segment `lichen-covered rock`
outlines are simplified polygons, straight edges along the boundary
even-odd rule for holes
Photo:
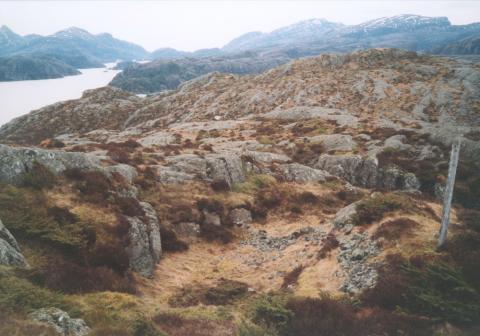
[[[354,202],[338,211],[332,220],[332,224],[337,228],[343,228],[349,226],[354,225],[354,218],[356,214],[356,207],[358,203],[359,202]]]
[[[420,187],[420,183],[416,176],[412,173],[407,173],[395,166],[389,166],[379,171],[379,175],[377,183],[377,187],[381,189],[388,190],[418,190]]]
[[[203,216],[203,222],[208,225],[220,226],[222,225],[222,221],[220,216],[217,214],[204,209],[202,212]]]
[[[244,181],[245,177],[242,160],[238,155],[232,154],[210,154],[203,157],[193,154],[183,154],[167,158],[166,166],[157,166],[157,177],[158,181],[165,184],[176,183],[183,183],[197,178],[206,181],[224,181],[230,186]]]
[[[0,182],[17,184],[21,182],[22,175],[36,162],[40,163],[56,174],[64,172],[65,170],[74,168],[90,170],[98,170],[100,166],[100,160],[96,157],[90,154],[70,152],[46,150],[34,148],[10,147],[11,146],[0,145]]]
[[[58,333],[59,335],[66,336],[85,336],[89,334],[91,330],[83,319],[72,319],[69,314],[59,309],[55,308],[42,308],[37,310],[36,310],[29,315],[31,319],[51,325]]]
[[[0,219],[0,265],[27,267],[28,265],[24,257],[20,252],[18,244],[16,240],[6,227],[5,227]]]
[[[374,157],[355,155],[332,155],[324,154],[319,157],[317,162],[313,167],[325,170],[330,173],[345,180],[354,185],[367,188],[377,188],[385,190],[418,190],[421,184],[415,175],[404,171],[398,167],[394,166],[378,167],[378,160]]]
[[[160,224],[155,210],[152,205],[146,202],[140,202],[140,206],[141,205],[145,213],[146,219],[148,223],[148,231],[149,243],[152,256],[157,263],[159,261],[162,254],[162,250],[160,230]]]
[[[200,225],[196,223],[192,222],[180,222],[182,223],[177,223],[175,226],[175,231],[179,236],[184,237],[190,238],[193,237],[197,237],[200,233]]]
[[[154,269],[156,263],[150,250],[150,244],[147,225],[139,217],[126,217],[130,227],[129,230],[129,239],[130,243],[127,249],[129,257],[131,269],[145,277],[152,278]]]
[[[312,137],[308,138],[310,142],[315,143],[321,143],[325,151],[338,151],[347,152],[351,151],[355,149],[357,145],[353,139],[351,135],[337,134],[328,134],[324,135],[319,135]]]
[[[160,225],[155,211],[151,205],[142,201],[141,204],[146,216],[138,217],[125,217],[130,226],[129,231],[129,239],[130,243],[127,249],[130,261],[130,267],[135,271],[146,277],[152,277],[154,272],[155,266],[159,260],[162,252],[161,248]]]
[[[278,167],[278,171],[285,180],[289,182],[297,182],[301,183],[312,182],[324,182],[328,176],[332,176],[327,172],[322,170],[316,169],[303,165],[296,163],[292,163],[290,164],[283,164]]]
[[[340,250],[337,259],[341,267],[345,272],[347,276],[345,281],[342,285],[340,289],[347,293],[355,294],[360,292],[375,285],[378,277],[378,273],[371,261],[370,258],[376,256],[380,252],[375,242],[371,240],[367,233],[356,233],[351,236],[347,236],[340,241]]]
[[[252,216],[251,212],[247,209],[243,208],[236,208],[229,212],[229,221],[233,224],[237,226],[242,227],[249,225],[252,221]]]
[[[287,155],[267,152],[255,151],[245,151],[242,156],[249,161],[252,161],[258,164],[284,163],[291,162],[291,160]]]
[[[372,188],[377,187],[378,167],[378,162],[375,158],[367,157],[363,157],[359,155],[336,155],[323,154],[319,158],[314,167],[318,169],[324,170],[349,182],[355,185],[363,187]]]
[[[243,168],[243,163],[239,156],[231,154],[212,154],[206,156],[207,170],[207,175],[211,180],[220,181],[224,181],[231,187],[234,185],[245,181],[245,176]]]
[[[131,183],[137,175],[135,168],[125,164],[121,164],[103,167],[100,158],[92,154],[76,152],[68,152],[56,150],[46,150],[37,148],[17,147],[12,147],[4,145],[0,145],[0,182],[15,184],[21,183],[23,175],[36,163],[41,164],[55,174],[60,174],[69,169],[92,170],[101,172],[108,176],[115,172],[123,176],[127,182]]]

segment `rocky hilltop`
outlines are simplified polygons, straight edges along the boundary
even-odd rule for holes
[[[61,61],[48,57],[39,57],[19,56],[17,57],[12,57],[0,58],[0,81],[34,80],[39,79],[61,78],[65,76],[76,75],[81,74],[78,70],[71,66]]]
[[[29,330],[74,335],[387,335],[476,334],[480,321],[478,264],[479,259],[480,177],[480,69],[476,63],[423,55],[395,49],[373,49],[347,54],[327,54],[290,62],[260,74],[243,76],[214,72],[189,80],[172,90],[142,98],[111,86],[85,92],[81,99],[54,104],[16,119],[0,129],[0,248],[0,304],[5,313],[0,318],[0,334],[28,334]],[[461,136],[462,149],[454,197],[454,207],[447,247],[438,251],[436,243],[451,142]]]

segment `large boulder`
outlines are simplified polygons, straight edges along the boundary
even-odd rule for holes
[[[27,267],[28,265],[24,257],[20,252],[18,244],[16,240],[13,236],[0,220],[0,265],[14,266]]]
[[[59,174],[66,170],[76,168],[90,170],[98,169],[100,166],[100,160],[95,156],[83,153],[45,150],[34,148],[19,148],[2,145],[0,145],[0,182],[16,184],[21,182],[22,175],[25,173],[37,162],[48,168],[52,173]]]
[[[395,166],[379,167],[378,160],[374,157],[355,155],[334,155],[322,154],[314,166],[314,168],[322,169],[332,174],[345,180],[354,185],[367,188],[377,188],[385,190],[418,190],[420,187],[420,182],[414,174],[406,172]]]
[[[237,183],[243,182],[245,178],[243,163],[240,157],[234,154],[210,154],[203,157],[193,154],[183,154],[167,158],[166,166],[157,166],[157,177],[158,181],[165,184],[182,183],[199,178],[206,181],[224,181],[231,187]]]
[[[57,308],[51,308],[43,308],[36,310],[29,315],[31,319],[41,322],[45,323],[51,326],[57,331],[59,335],[66,336],[85,336],[89,334],[91,330],[83,319],[74,319],[69,316],[69,314]]]
[[[327,134],[325,135],[319,135],[312,137],[308,138],[310,142],[315,143],[321,143],[323,147],[326,151],[338,151],[347,152],[351,151],[355,149],[357,145],[353,139],[351,135],[337,134]]]
[[[359,202],[355,202],[339,210],[334,217],[332,221],[332,225],[333,224],[335,228],[343,228],[350,227],[354,225],[354,220],[356,213],[356,207],[358,203]]]
[[[240,157],[236,155],[230,154],[210,154],[205,157],[207,165],[207,175],[210,179],[224,181],[231,187],[234,185],[245,181],[245,176],[243,167],[243,163]]]
[[[126,219],[130,225],[129,234],[130,243],[127,249],[130,261],[130,267],[135,271],[145,277],[152,278],[154,272],[156,263],[159,261],[162,251],[161,246],[160,225],[155,211],[151,205],[142,201],[140,204],[144,211],[145,215],[140,217],[126,217]]]
[[[60,174],[69,169],[94,170],[99,171],[108,176],[115,172],[120,174],[129,182],[133,181],[137,174],[135,168],[124,164],[108,166],[104,167],[99,157],[91,154],[76,152],[69,152],[54,150],[46,150],[37,148],[19,147],[12,147],[4,145],[0,145],[0,182],[15,184],[20,184],[25,173],[31,169],[36,162],[48,168],[53,174]]]
[[[375,158],[367,157],[363,157],[359,155],[336,155],[322,154],[314,166],[314,168],[324,170],[349,182],[357,186],[372,188],[376,187],[378,174],[378,162]]]
[[[303,165],[296,163],[292,163],[290,164],[285,164],[281,165],[276,169],[279,173],[286,181],[291,182],[307,183],[308,182],[325,182],[327,177],[331,176],[329,173],[323,170],[316,169]]]
[[[153,259],[157,262],[159,261],[162,254],[162,248],[160,230],[160,224],[155,210],[151,204],[146,202],[140,202],[140,206],[141,205],[144,211],[148,226],[148,230],[149,244],[151,252]]]
[[[252,215],[250,210],[243,208],[236,208],[232,210],[231,210],[229,214],[229,221],[233,224],[240,227],[244,227],[252,223]]]

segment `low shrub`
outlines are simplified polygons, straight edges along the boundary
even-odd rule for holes
[[[339,301],[327,296],[323,296],[320,298],[294,298],[289,300],[284,307],[292,313],[292,317],[289,322],[281,332],[282,335],[295,336],[307,336],[316,335],[320,336],[347,335],[358,335],[357,322],[354,307],[347,302]]]
[[[171,229],[161,226],[160,230],[161,232],[162,250],[168,252],[179,252],[184,251],[188,249],[188,244],[185,242],[179,239],[178,238],[175,232]]]
[[[124,197],[118,196],[115,198],[115,202],[121,213],[127,216],[132,217],[140,217],[145,216],[145,212],[143,208],[137,199],[132,197]]]
[[[466,279],[480,292],[480,267],[477,266],[480,265],[480,233],[476,232],[464,231],[451,236],[447,241],[445,250],[455,263],[462,271]]]
[[[187,318],[174,313],[160,313],[153,317],[153,321],[158,328],[170,336],[211,336],[234,335],[236,334],[236,329],[234,323],[231,321],[225,321],[203,318]]]
[[[162,334],[156,330],[152,323],[152,322],[147,321],[144,319],[138,319],[133,322],[132,328],[131,326],[132,332],[132,336],[161,336],[164,334]]]
[[[327,127],[325,121],[321,119],[311,119],[299,122],[298,122],[291,128],[291,132],[297,137],[306,136],[313,136],[323,134],[327,131]]]
[[[55,219],[58,223],[65,224],[72,224],[78,221],[78,217],[74,214],[70,212],[67,208],[57,207],[59,206],[55,206],[47,209],[47,214]]]
[[[292,158],[296,162],[308,165],[313,163],[318,159],[319,155],[325,152],[324,146],[320,143],[297,143],[293,149],[287,150],[287,152]]]
[[[287,301],[287,297],[270,294],[262,294],[254,303],[252,313],[252,321],[268,330],[275,330],[280,331],[285,330],[291,321],[294,315],[293,312],[285,307]]]
[[[439,260],[433,260],[419,256],[411,257],[409,261],[398,255],[392,255],[387,260],[387,265],[380,270],[379,278],[375,287],[364,292],[362,296],[362,301],[367,304],[374,305],[389,309],[401,309],[417,316],[426,316],[434,320],[445,321],[458,324],[470,324],[480,320],[480,306],[479,302],[480,294],[468,281],[460,269]]]
[[[231,280],[225,279],[221,279],[216,286],[211,288],[207,289],[204,295],[204,304],[220,305],[224,305],[232,303],[235,300],[245,295],[248,291],[248,285],[242,282]]]
[[[103,291],[112,291],[134,293],[136,292],[133,279],[129,273],[122,275],[117,273],[110,268],[104,266],[96,267],[81,265],[66,259],[58,258],[42,266],[41,269],[35,268],[31,273],[32,281],[48,288],[70,294]]]
[[[248,285],[242,282],[225,279],[220,279],[214,287],[207,287],[199,285],[188,286],[180,289],[179,292],[169,298],[169,305],[173,307],[186,307],[195,306],[201,303],[207,305],[225,305],[230,304],[236,300],[246,295],[248,291]]]
[[[0,275],[0,306],[3,305],[19,312],[29,312],[29,311],[45,307],[56,307],[68,311],[70,307],[62,294],[43,288],[39,287],[24,279],[14,276]]]
[[[319,197],[312,193],[307,191],[304,191],[297,195],[296,200],[299,204],[317,204],[319,201]]]
[[[390,220],[381,224],[373,234],[372,239],[384,238],[390,241],[399,239],[401,237],[412,233],[413,230],[421,225],[419,223],[411,219],[402,217]]]
[[[190,203],[181,203],[181,200],[176,203],[171,205],[170,209],[167,214],[167,217],[170,222],[174,224],[185,222],[197,222],[199,219],[198,213],[193,208]]]
[[[47,167],[40,163],[35,161],[29,169],[28,167],[26,171],[22,177],[23,185],[27,187],[39,190],[44,189],[50,189],[54,187],[57,181],[57,179],[54,173],[50,171]]]
[[[339,242],[336,237],[333,233],[329,233],[322,241],[322,248],[319,250],[318,255],[318,259],[322,259],[328,256],[330,252],[339,246]]]
[[[2,307],[0,304],[0,311],[2,311],[2,315],[0,317],[0,335],[11,336],[28,336],[32,335],[51,336],[58,336],[58,334],[54,328],[39,322],[27,319],[27,317],[23,315],[15,314],[6,314],[8,307]]]
[[[300,265],[296,267],[291,271],[284,275],[283,282],[281,287],[282,289],[286,289],[291,288],[289,287],[295,285],[298,283],[298,279],[304,269],[304,265]]]
[[[374,196],[366,198],[359,202],[356,207],[356,213],[354,216],[353,222],[358,225],[368,224],[381,219],[388,213],[401,209],[405,211],[409,211],[415,208],[413,201],[404,195],[392,193],[386,194],[378,194]]]
[[[237,184],[233,187],[234,191],[249,194],[253,194],[260,190],[276,183],[276,179],[270,175],[257,174],[248,176],[246,181],[242,183]]]
[[[469,228],[477,232],[480,232],[480,210],[466,209],[461,209],[457,210],[457,215],[458,219],[462,222]]]
[[[230,189],[230,185],[224,180],[213,180],[210,185],[212,189],[213,190],[217,192],[222,192],[229,191]]]
[[[59,210],[50,210],[50,215],[45,196],[39,191],[19,188],[9,185],[5,186],[0,186],[0,217],[8,229],[18,238],[26,237],[47,243],[71,252],[78,251],[87,246],[91,238],[91,228],[89,224],[84,222],[71,222],[74,218],[65,211]],[[58,222],[54,216],[69,217],[67,218],[61,218]],[[61,216],[60,211],[64,213]]]
[[[223,215],[224,210],[224,206],[223,205],[220,201],[213,199],[203,198],[197,201],[197,206],[199,210],[205,210],[211,213],[215,213],[219,215]]]
[[[230,243],[234,237],[233,233],[227,228],[223,226],[219,226],[211,224],[205,223],[200,224],[200,236],[209,241],[218,241],[224,244]]]
[[[75,181],[75,186],[78,191],[82,194],[85,200],[94,203],[100,204],[104,204],[108,201],[108,197],[113,186],[109,178],[102,173],[98,171],[83,171],[79,169],[70,169],[65,171],[65,176],[70,179]]]

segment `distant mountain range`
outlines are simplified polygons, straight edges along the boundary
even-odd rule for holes
[[[36,68],[43,67],[65,69],[69,66],[76,68],[101,67],[103,63],[120,59],[126,61],[142,59],[160,60],[158,62],[147,64],[122,63],[125,71],[112,81],[112,85],[137,92],[155,92],[172,88],[185,80],[213,71],[221,71],[241,74],[258,72],[299,57],[317,55],[324,52],[343,52],[380,47],[405,49],[425,53],[452,55],[479,55],[480,23],[474,23],[466,25],[452,25],[447,17],[428,17],[406,14],[372,20],[358,25],[346,25],[315,18],[277,29],[269,33],[257,32],[249,32],[234,39],[221,48],[202,49],[192,52],[183,51],[170,48],[162,48],[150,53],[138,45],[117,39],[106,33],[94,35],[80,28],[69,28],[48,36],[32,35],[20,36],[5,26],[0,27],[0,57],[12,57],[23,56],[43,61],[35,63],[35,74],[41,74],[46,72]],[[21,73],[14,78],[21,78],[25,75]],[[13,59],[9,59],[8,64],[15,63]],[[19,65],[18,70],[26,72]],[[3,59],[3,64],[7,64],[7,59]]]
[[[106,33],[94,35],[83,29],[72,27],[47,36],[33,35],[20,36],[5,26],[0,26],[0,33],[0,66],[10,66],[8,77],[10,80],[29,79],[54,78],[70,75],[79,68],[87,68],[104,67],[103,63],[115,61],[119,59],[129,60],[136,59],[143,59],[149,57],[149,53],[138,45],[117,39]]]
[[[151,53],[151,57],[158,60],[148,64],[132,64],[126,67],[124,72],[119,74],[112,80],[111,85],[138,93],[155,92],[173,88],[184,81],[214,71],[227,72],[239,74],[256,73],[300,57],[311,56],[326,52],[346,52],[371,48],[400,48],[419,52],[451,55],[456,54],[464,55],[479,54],[480,23],[465,25],[452,25],[446,17],[427,17],[415,15],[400,15],[398,16],[376,19],[357,25],[345,25],[341,23],[330,22],[324,19],[312,19],[277,29],[269,33],[249,32],[234,39],[220,49],[204,49],[193,52],[180,51],[170,48],[159,49]],[[250,56],[244,56],[247,50]],[[262,66],[257,66],[260,59]]]
[[[6,57],[0,57],[0,81],[13,81],[24,80],[45,79],[60,78],[66,76],[80,74],[80,72],[75,68],[63,62],[51,57],[46,57],[42,56],[34,57],[27,55],[18,55],[20,56]]]

